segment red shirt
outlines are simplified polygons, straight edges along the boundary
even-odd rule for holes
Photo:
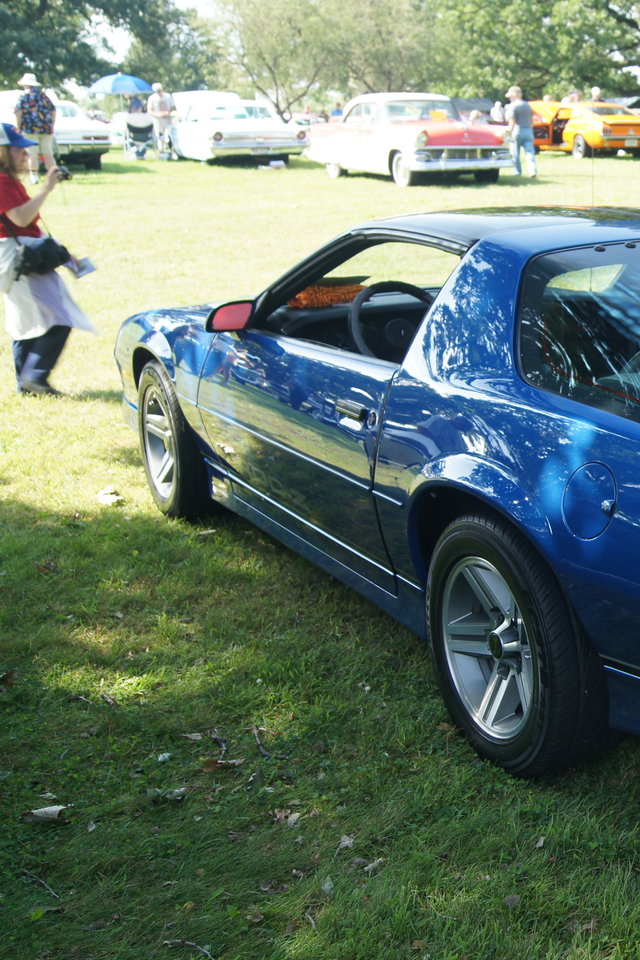
[[[5,173],[0,173],[0,214],[6,214],[6,211],[16,208],[29,201],[30,198],[24,186],[20,181]],[[38,224],[39,214],[33,220],[27,227],[21,227],[11,222],[14,233],[18,236],[29,236],[38,237],[43,234]],[[8,238],[13,235],[8,229],[6,223],[0,218],[0,238]]]

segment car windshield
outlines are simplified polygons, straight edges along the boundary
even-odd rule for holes
[[[634,114],[630,114],[626,108],[620,107],[616,107],[609,105],[604,105],[600,106],[591,106],[587,108],[589,112],[601,116],[624,116],[635,119],[639,119]]]
[[[384,105],[383,112],[386,119],[391,122],[402,122],[420,120],[443,121],[453,121],[461,119],[452,102],[445,100],[430,100],[417,98],[413,100],[401,100],[388,102]]]
[[[559,252],[534,259],[528,270],[521,301],[520,357],[523,373],[529,382],[549,391],[573,398],[583,403],[640,421],[640,243],[601,245],[585,249]]]
[[[250,119],[249,115],[243,105],[214,105],[191,108],[187,119],[200,121],[209,120],[246,120]]]
[[[56,106],[57,113],[65,117],[77,117],[81,115],[79,108],[73,104],[63,103],[57,103]]]

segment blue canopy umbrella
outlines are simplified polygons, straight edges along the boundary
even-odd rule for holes
[[[87,90],[90,95],[99,93],[106,94],[131,94],[140,92],[145,93],[151,92],[152,88],[150,84],[140,78],[126,74],[119,73],[105,76],[104,76],[95,81]]]

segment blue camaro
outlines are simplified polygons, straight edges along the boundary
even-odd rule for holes
[[[199,517],[215,502],[230,507],[345,582],[429,640],[439,684],[453,718],[480,754],[519,776],[531,777],[572,764],[604,745],[610,727],[640,733],[640,579],[636,537],[640,537],[640,253],[640,210],[524,208],[509,210],[410,215],[367,223],[346,232],[302,262],[253,300],[138,314],[121,325],[116,347],[128,417],[138,430],[149,487],[160,510],[172,517]]]

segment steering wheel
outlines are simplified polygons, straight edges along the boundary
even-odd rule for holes
[[[388,359],[384,356],[380,357],[365,342],[361,313],[362,305],[378,293],[394,291],[404,293],[422,301],[429,306],[433,300],[432,295],[416,285],[400,281],[385,281],[371,284],[361,291],[351,303],[348,318],[348,324],[349,332],[360,353],[366,356],[377,357],[381,359]],[[402,359],[415,333],[415,326],[402,317],[386,320],[383,330],[383,336],[386,345],[393,350],[394,357],[399,357],[398,363]]]

